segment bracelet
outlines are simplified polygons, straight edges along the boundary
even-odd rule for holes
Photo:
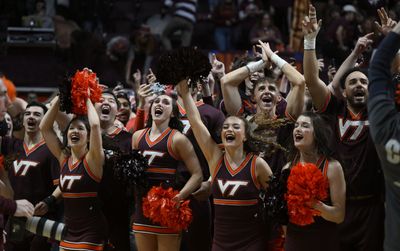
[[[56,201],[56,197],[53,195],[49,195],[51,196],[46,197],[43,201],[49,208],[53,206]]]
[[[304,50],[315,50],[316,46],[316,39],[314,38],[312,39],[304,39]]]
[[[276,54],[274,52],[270,58],[273,63],[280,69],[282,69],[285,64],[287,64],[287,62]]]
[[[265,65],[265,61],[263,60],[258,60],[260,61],[252,62],[248,63],[246,66],[246,67],[248,70],[251,75],[253,73],[261,70],[264,69]]]

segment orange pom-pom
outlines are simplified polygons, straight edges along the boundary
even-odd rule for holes
[[[143,203],[142,207],[144,216],[148,218],[152,221],[161,225],[172,229],[177,231],[181,231],[187,229],[192,220],[192,212],[189,206],[189,200],[185,200],[177,209],[177,202],[172,200],[179,192],[171,188],[165,189],[160,186],[156,187],[152,187],[145,197],[143,199]]]
[[[101,87],[99,85],[98,79],[95,73],[86,68],[81,71],[77,71],[71,80],[71,98],[73,106],[71,111],[76,114],[83,115],[87,113],[86,101],[90,94],[90,100],[94,103],[99,102],[101,97],[102,91]]]
[[[302,226],[314,223],[314,216],[319,216],[320,212],[310,207],[310,206],[317,201],[324,200],[328,197],[328,188],[329,184],[327,178],[323,176],[322,172],[317,168],[315,164],[309,163],[299,163],[291,169],[287,184],[287,192],[285,196],[287,201],[289,218],[289,222]]]

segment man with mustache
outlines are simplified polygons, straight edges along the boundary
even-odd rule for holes
[[[344,222],[339,225],[341,250],[346,251],[370,251],[376,251],[383,250],[383,227],[384,217],[383,178],[378,156],[373,142],[369,132],[369,124],[367,107],[368,95],[368,73],[360,68],[353,68],[344,73],[340,82],[343,89],[344,100],[340,100],[332,94],[326,84],[319,79],[315,47],[316,37],[321,25],[317,20],[315,8],[310,5],[309,15],[303,22],[304,44],[304,76],[315,107],[317,111],[327,116],[329,124],[336,133],[332,142],[332,148],[336,150],[337,156],[334,157],[341,162],[344,171],[346,182],[346,212]]]

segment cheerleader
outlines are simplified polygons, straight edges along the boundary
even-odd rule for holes
[[[53,194],[56,197],[62,196],[64,200],[64,205],[65,223],[67,226],[67,232],[60,244],[60,250],[103,250],[104,244],[107,237],[107,227],[105,218],[100,209],[98,201],[97,194],[103,171],[104,154],[102,148],[102,141],[99,117],[90,99],[85,100],[88,112],[86,117],[79,116],[74,118],[70,123],[67,128],[64,138],[65,147],[68,151],[62,150],[62,145],[53,129],[53,125],[57,114],[59,110],[60,102],[57,96],[53,101],[50,109],[41,122],[40,127],[44,138],[50,150],[60,163],[60,185]]]
[[[214,236],[212,248],[213,251],[233,250],[238,251],[252,251],[265,250],[266,239],[258,203],[260,189],[267,189],[267,183],[272,173],[267,163],[261,158],[251,153],[246,146],[246,141],[250,139],[248,124],[245,119],[235,116],[231,116],[225,119],[222,130],[221,135],[224,152],[212,138],[208,130],[202,121],[198,110],[190,94],[187,82],[188,81],[184,80],[179,83],[179,91],[184,103],[189,121],[194,134],[199,145],[207,160],[212,180],[212,190],[215,213],[214,230]]]
[[[192,145],[188,138],[181,133],[183,126],[178,117],[179,111],[175,99],[170,96],[162,94],[156,97],[151,106],[147,127],[134,133],[132,140],[132,148],[140,150],[143,155],[147,158],[149,167],[147,173],[150,186],[156,186],[163,184],[164,186],[177,188],[175,182],[176,178],[176,172],[179,161],[183,161],[191,176],[190,178],[175,197],[174,200],[178,202],[187,199],[189,195],[199,187],[203,178],[199,162]],[[137,193],[136,207],[133,228],[138,251],[157,251],[166,250],[170,251],[179,250],[180,244],[180,232],[154,223],[143,215],[142,202],[142,195]]]
[[[293,133],[294,146],[295,150],[291,152],[292,160],[282,170],[290,169],[298,163],[314,163],[321,171],[324,176],[328,179],[329,187],[328,199],[324,201],[316,201],[311,207],[319,211],[321,216],[315,218],[315,223],[305,226],[301,226],[288,222],[285,244],[285,251],[336,251],[340,250],[339,246],[338,229],[337,224],[343,222],[345,213],[345,202],[346,188],[343,171],[339,162],[331,158],[332,153],[328,147],[329,136],[329,132],[328,128],[320,116],[310,112],[306,112],[297,119]]]

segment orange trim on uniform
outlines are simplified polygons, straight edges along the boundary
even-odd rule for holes
[[[93,197],[97,197],[97,192],[89,192],[85,193],[62,193],[62,196],[65,198],[82,198]]]
[[[253,158],[251,164],[251,175],[254,185],[258,188],[256,189],[260,189],[260,184],[257,179],[256,172],[256,167],[257,169],[256,165],[257,157],[256,155],[253,155]]]
[[[327,177],[327,174],[329,163],[328,159],[326,159],[325,164],[323,169],[323,173],[324,177]]]
[[[325,103],[323,107],[321,107],[323,108],[317,111],[318,113],[322,113],[325,112],[329,104],[331,99],[331,95],[332,95],[330,91],[328,91],[328,95],[327,95]]]
[[[289,114],[287,110],[286,109],[284,115],[285,113],[285,117],[294,122],[297,120],[295,119]]]
[[[176,173],[176,169],[159,168],[158,168],[149,168],[145,171],[147,172],[156,173],[171,174],[175,174]]]
[[[354,120],[361,120],[363,110],[356,114],[354,114],[351,110],[347,108],[348,111],[353,121]]]
[[[218,173],[222,165],[222,161],[224,160],[224,155],[222,155],[219,160],[212,175],[212,177],[211,181],[213,182],[214,179]]]
[[[220,205],[237,206],[249,206],[258,204],[258,200],[257,199],[245,200],[238,200],[220,199],[214,199],[213,201],[215,205]]]
[[[71,158],[68,158],[68,167],[71,172],[82,162],[82,159],[81,159],[73,164],[71,166]]]
[[[168,153],[175,159],[177,160],[181,160],[180,159],[174,152],[172,146],[173,141],[173,137],[176,132],[176,130],[172,130],[172,131],[168,137],[167,144]]]
[[[183,107],[178,101],[177,104],[179,111],[182,116],[185,115],[186,115],[186,111]],[[200,101],[196,101],[195,103],[196,107],[198,107],[204,104],[204,103],[201,99]]]
[[[58,186],[60,182],[60,180],[58,179],[54,179],[53,181],[53,185]]]
[[[87,162],[86,158],[84,158],[83,161],[84,167],[89,176],[95,181],[99,183],[100,183],[101,179],[101,177],[97,177],[91,170],[88,163]]]
[[[61,241],[60,243],[60,247],[61,247],[68,250],[87,250],[102,251],[103,249],[103,244],[98,244],[86,242],[77,242]]]
[[[137,150],[140,141],[143,137],[145,134],[150,128],[145,128],[147,129],[143,129],[136,141],[135,143],[136,143],[135,149],[136,148]],[[133,134],[132,136],[132,141],[133,139]]]
[[[112,138],[119,134],[123,129],[124,128],[118,128],[118,127],[111,133],[106,135]]]
[[[243,162],[235,169],[234,169],[230,166],[229,161],[226,160],[225,155],[224,156],[224,161],[228,171],[231,175],[232,176],[234,176],[240,172],[246,165],[251,158],[252,156],[252,154],[247,154],[247,155]]]
[[[147,143],[149,147],[152,147],[158,143],[173,129],[170,128],[168,128],[164,130],[161,134],[161,135],[158,136],[155,141],[151,141],[150,136],[150,130],[147,131],[145,135],[145,138]]]
[[[62,171],[67,162],[69,158],[67,157],[65,158],[64,159],[61,163],[60,166],[61,171]]]
[[[158,227],[146,225],[139,225],[134,223],[132,227],[133,232],[134,231],[141,232],[146,232],[162,234],[178,234],[181,232],[177,232],[171,229],[163,227]]]
[[[36,144],[31,148],[29,150],[29,148],[24,141],[23,146],[25,152],[27,156],[36,150],[41,146],[45,144],[45,140],[43,138],[41,141]]]

